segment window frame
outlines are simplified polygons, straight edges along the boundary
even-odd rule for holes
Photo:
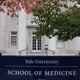
[[[61,40],[57,39],[59,38],[57,36],[56,45],[56,49],[65,49],[65,42]],[[59,45],[59,46],[58,47],[58,45]]]
[[[40,35],[41,39],[40,37],[41,43],[40,41],[41,45],[40,48],[41,48],[39,51],[38,48],[38,39],[36,39],[36,48],[37,49],[33,50],[33,37],[35,37],[37,36],[33,33],[35,32],[32,32],[31,41],[31,48],[32,52],[41,52],[42,51],[42,37]]]
[[[13,48],[17,48],[18,46],[18,35],[16,35],[19,34],[17,32],[18,31],[11,31],[10,34],[10,47]],[[13,37],[16,36],[16,45],[14,47],[11,42],[12,42],[11,39],[11,37]],[[13,34],[11,33],[14,32],[15,32],[17,33],[17,34]]]

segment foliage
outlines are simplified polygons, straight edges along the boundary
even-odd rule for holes
[[[80,8],[79,8],[75,5],[64,12],[61,12],[60,7],[63,7],[68,8],[67,5],[64,4],[64,6],[60,4],[59,4],[58,0],[56,5],[58,5],[58,7],[54,8],[54,11],[51,6],[47,4],[45,10],[42,10],[41,11],[37,10],[35,11],[34,9],[35,13],[34,14],[35,18],[34,16],[34,21],[37,25],[38,24],[39,27],[37,28],[36,35],[38,36],[45,35],[50,38],[54,36],[58,35],[59,39],[64,41],[71,40],[76,37],[79,36],[80,36],[80,17],[79,19],[80,15]],[[48,11],[42,14],[41,12],[42,11],[42,12],[46,11]],[[53,4],[55,4],[54,1]]]
[[[62,13],[58,16],[60,17],[57,17],[56,23],[57,22],[56,24],[58,24],[58,29],[57,27],[58,33],[57,31],[55,35],[58,35],[59,39],[64,40],[62,41],[66,41],[70,39],[71,40],[76,37],[79,37],[80,35],[80,17],[79,19],[80,15],[80,8],[78,8],[75,6],[71,8],[67,11],[68,12]]]
[[[38,26],[36,34],[38,36],[43,35],[47,35],[45,36],[52,37],[50,36],[55,35],[53,34],[56,28],[57,28],[57,23],[56,25],[55,21],[57,17],[61,12],[61,8],[59,7],[65,7],[66,9],[67,5],[65,4],[61,4],[60,5],[59,0],[49,0],[47,4],[45,2],[43,6],[42,6],[38,9],[32,9],[33,11],[34,21],[32,22],[35,22]],[[43,0],[43,1],[44,1],[45,0]]]
[[[46,6],[46,4],[48,4],[48,2],[54,2],[54,5],[52,5],[54,9],[54,7],[59,7],[59,5],[56,4],[60,1],[69,1],[69,0],[0,0],[0,4],[1,6],[0,6],[0,12],[3,12],[4,14],[5,10],[4,9],[3,6],[5,6],[7,8],[7,15],[12,15],[13,13],[15,13],[16,10],[19,10],[20,12],[21,8],[23,8],[27,14],[32,13],[32,9],[34,8],[34,9],[40,9],[42,7],[42,8],[45,8],[44,6]],[[73,1],[73,0],[70,0],[70,1]],[[80,0],[78,0],[79,2]],[[56,5],[54,6],[54,5]],[[65,5],[64,6],[65,6]]]

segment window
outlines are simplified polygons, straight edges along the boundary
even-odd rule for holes
[[[17,32],[11,32],[11,42],[10,40],[11,46],[17,46]]]
[[[41,49],[41,37],[37,38],[36,37],[34,33],[33,32],[32,39],[32,50],[36,51],[40,51]]]
[[[19,12],[17,11],[16,10],[14,14],[12,14],[11,21],[13,23],[18,23],[18,18]]]
[[[57,46],[56,44],[58,50],[59,49],[64,49],[65,46],[63,41],[58,39],[58,36],[57,38]]]

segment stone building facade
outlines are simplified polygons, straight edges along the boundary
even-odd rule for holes
[[[36,24],[32,24],[31,22],[33,18],[32,14],[26,14],[24,10],[23,9],[19,12],[15,12],[19,15],[19,18],[15,17],[17,16],[11,17],[6,15],[6,13],[0,13],[0,53],[2,53],[2,55],[13,55],[17,56],[20,55],[25,56],[23,55],[27,56],[32,55],[38,56],[37,55],[41,56],[45,55],[58,56],[78,56],[80,51],[80,37],[77,37],[71,41],[71,40],[65,42],[58,40],[57,36],[53,37],[50,39],[49,40],[46,36],[42,36],[37,39],[36,38],[35,33],[34,35],[35,29],[37,26]],[[46,49],[47,48],[49,49]]]

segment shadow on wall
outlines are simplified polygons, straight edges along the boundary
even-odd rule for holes
[[[80,57],[80,53],[79,51],[79,55]]]
[[[0,56],[2,56],[2,53],[0,51]]]

